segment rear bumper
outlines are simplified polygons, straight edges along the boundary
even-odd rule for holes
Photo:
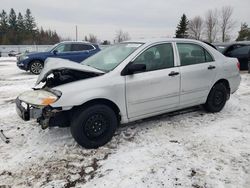
[[[241,81],[241,77],[239,73],[237,76],[231,77],[227,80],[229,80],[230,88],[230,90],[232,94],[237,91],[237,90],[239,87]]]

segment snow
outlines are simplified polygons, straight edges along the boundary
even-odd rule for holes
[[[14,57],[0,57],[0,62],[16,62],[16,59],[18,58]]]
[[[24,122],[16,115],[14,100],[18,94],[33,87],[37,78],[35,75],[19,70],[13,62],[8,61],[0,62],[0,127],[6,136],[10,138],[10,143],[6,144],[0,140],[0,187],[44,187],[49,188],[56,187],[105,187],[109,188],[126,187],[197,187],[201,188],[226,187],[232,188],[237,187],[248,188],[250,183],[250,75],[245,72],[241,72],[242,80],[239,90],[231,96],[222,112],[213,114],[196,107],[189,110],[174,114],[170,113],[121,126],[110,143],[96,150],[87,150],[77,145],[71,136],[69,128],[53,128],[42,130],[35,121]]]

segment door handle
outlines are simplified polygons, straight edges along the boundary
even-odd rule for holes
[[[173,72],[171,72],[167,75],[171,76],[174,76],[179,75],[179,72],[172,71]]]
[[[211,65],[207,67],[209,68],[207,69],[211,70],[217,68],[215,66]]]

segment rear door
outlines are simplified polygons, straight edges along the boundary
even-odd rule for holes
[[[138,56],[132,63],[137,64],[146,64],[146,71],[133,74],[134,75],[127,75],[125,79],[126,81],[126,98],[128,117],[133,118],[152,114],[160,112],[164,112],[165,110],[173,108],[179,106],[179,98],[180,80],[179,67],[175,67],[175,61],[173,49],[171,43],[164,43],[155,45],[147,49]]]
[[[177,48],[179,53],[180,61],[181,82],[180,101],[180,105],[187,106],[199,104],[206,101],[206,98],[209,92],[211,85],[216,74],[216,63],[214,59],[210,53],[200,45],[191,43],[177,43]]]
[[[70,59],[73,61],[77,62],[81,62],[93,54],[93,52],[95,49],[92,45],[88,44],[74,43],[76,44],[72,44],[71,49],[71,55]]]

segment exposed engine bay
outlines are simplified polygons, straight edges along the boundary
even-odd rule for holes
[[[102,75],[97,73],[91,72],[86,72],[75,70],[66,69],[62,69],[60,70],[53,70],[53,72],[46,78],[41,81],[45,83],[46,84],[42,87],[46,87],[50,88],[65,84],[72,82],[89,78],[94,77]]]

